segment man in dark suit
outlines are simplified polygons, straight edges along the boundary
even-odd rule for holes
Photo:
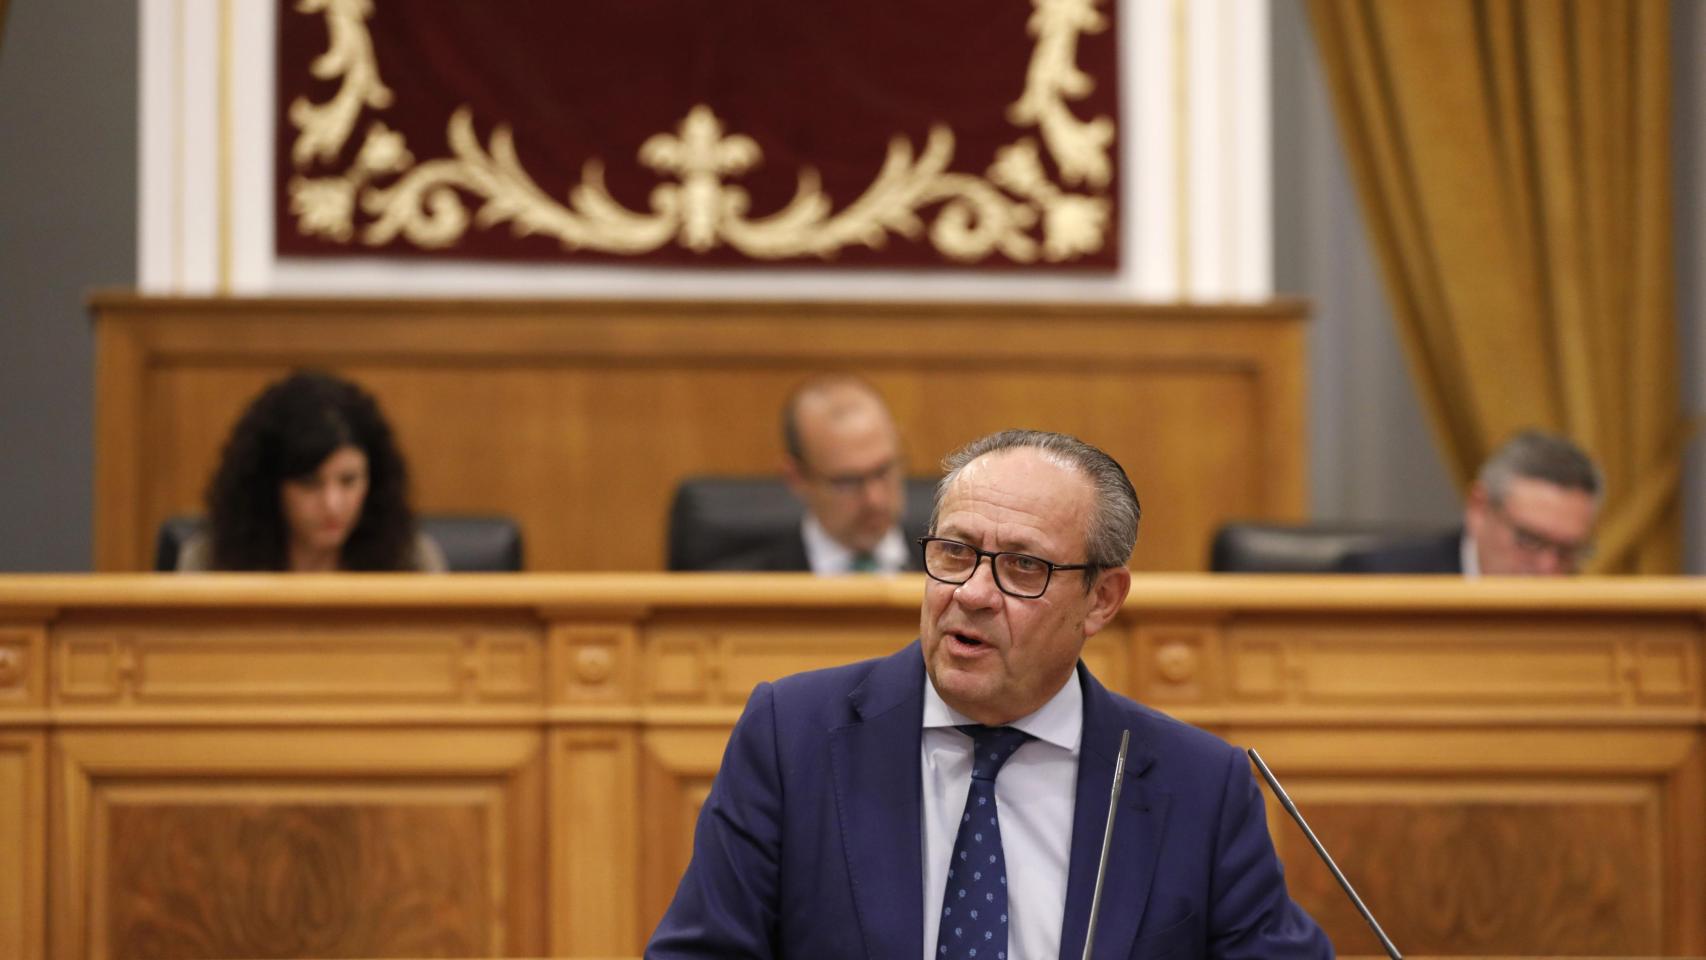
[[[846,375],[828,375],[807,380],[792,392],[783,410],[784,475],[790,490],[807,507],[799,530],[752,551],[743,561],[748,569],[809,571],[823,575],[862,572],[893,572],[914,567],[913,552],[900,524],[905,507],[905,464],[899,432],[881,395],[865,381]]]
[[[952,455],[922,554],[927,575],[919,639],[892,656],[759,684],[737,724],[697,826],[692,861],[645,955],[656,960],[678,958],[1076,960],[1082,952],[1121,731],[1131,731],[1131,744],[1095,940],[1095,957],[1331,958],[1326,936],[1288,895],[1248,762],[1225,742],[1106,690],[1078,660],[1084,642],[1114,619],[1128,594],[1139,503],[1123,469],[1102,451],[1064,435],[1010,430],[981,439]]]
[[[1466,501],[1463,528],[1456,534],[1349,554],[1339,564],[1340,571],[1354,573],[1500,575],[1566,575],[1576,573],[1591,551],[1593,533],[1604,487],[1599,469],[1585,452],[1564,437],[1536,430],[1525,430],[1513,436],[1484,463]]]

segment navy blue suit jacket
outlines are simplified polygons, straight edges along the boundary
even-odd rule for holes
[[[888,657],[759,684],[736,726],[698,822],[691,863],[644,956],[651,959],[706,958],[921,960],[924,940],[920,754],[925,678],[921,648],[917,642]],[[1082,950],[1121,731],[1129,728],[1132,740],[1095,944],[1095,958],[1331,958],[1332,946],[1311,918],[1290,899],[1266,826],[1263,803],[1244,754],[1219,739],[1109,692],[1080,663],[1084,715],[1060,958],[1078,960]]]
[[[1379,549],[1356,552],[1346,555],[1337,565],[1338,572],[1380,574],[1463,574],[1461,547],[1464,532],[1460,528],[1447,534],[1395,544]]]

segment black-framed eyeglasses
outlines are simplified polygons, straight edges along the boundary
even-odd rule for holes
[[[1004,551],[996,552],[987,551],[959,541],[940,537],[924,537],[917,540],[922,549],[924,570],[928,576],[940,582],[956,585],[964,584],[972,578],[984,557],[991,558],[994,581],[998,589],[1010,596],[1022,599],[1034,599],[1045,594],[1055,571],[1090,570],[1099,569],[1095,564],[1061,564],[1028,554]]]
[[[1558,559],[1561,564],[1571,568],[1578,568],[1590,560],[1594,553],[1594,545],[1591,540],[1574,543],[1559,541],[1532,530],[1518,522],[1498,503],[1492,503],[1491,510],[1511,531],[1513,541],[1519,550],[1532,555],[1550,553]]]
[[[824,484],[834,493],[843,496],[856,496],[863,493],[867,486],[872,483],[891,483],[902,473],[902,461],[897,457],[886,462],[869,471],[840,474],[827,474],[819,473],[802,464],[803,470],[808,477]]]

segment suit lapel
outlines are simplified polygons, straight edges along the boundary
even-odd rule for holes
[[[1080,664],[1079,671],[1084,688],[1084,716],[1060,960],[1081,960],[1122,729],[1132,729],[1121,799],[1104,885],[1094,944],[1095,958],[1128,957],[1146,905],[1158,856],[1169,796],[1153,788],[1145,775],[1154,760],[1145,739],[1149,722],[1140,717],[1123,718],[1113,697]]]
[[[838,813],[856,909],[869,957],[883,959],[921,956],[923,945],[923,923],[920,750],[923,703],[923,661],[917,643],[881,662],[850,697],[859,721],[831,732],[831,753]]]

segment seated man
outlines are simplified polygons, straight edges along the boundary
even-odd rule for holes
[[[1038,960],[1082,954],[1122,732],[1130,731],[1130,747],[1094,940],[1097,957],[1325,958],[1333,949],[1316,923],[1289,897],[1246,755],[1217,738],[1106,690],[1079,660],[1085,641],[1115,618],[1127,596],[1140,505],[1124,470],[1101,450],[1062,434],[1014,430],[983,437],[949,457],[922,555],[926,575],[919,640],[886,657],[759,684],[737,724],[699,818],[690,865],[644,956],[653,960],[689,958]]]
[[[1462,531],[1445,537],[1348,555],[1339,565],[1343,572],[1400,574],[1527,575],[1563,575],[1575,573],[1591,551],[1591,537],[1601,502],[1603,483],[1598,468],[1587,454],[1564,437],[1536,430],[1525,430],[1512,437],[1484,463],[1468,495]]]
[[[849,375],[828,375],[807,380],[792,392],[783,410],[784,475],[790,490],[807,507],[800,529],[744,559],[744,568],[771,571],[808,571],[823,575],[916,569],[914,553],[899,524],[905,507],[904,464],[899,433],[882,398],[870,384]]]

